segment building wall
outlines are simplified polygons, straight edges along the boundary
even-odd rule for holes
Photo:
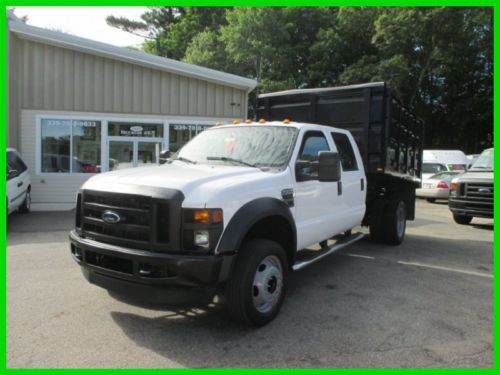
[[[10,97],[9,108],[13,114],[9,119],[9,145],[19,147],[17,134],[19,109],[31,109],[67,111],[96,112],[155,115],[194,116],[216,118],[245,118],[247,109],[247,95],[246,91],[180,75],[165,72],[129,63],[26,40],[9,33],[9,37],[13,42],[9,73]]]

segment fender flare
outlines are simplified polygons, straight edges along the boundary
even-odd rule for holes
[[[233,216],[224,230],[220,240],[216,249],[216,253],[223,254],[228,254],[237,252],[241,245],[242,240],[255,223],[267,217],[274,216],[279,216],[285,219],[291,226],[293,234],[292,242],[293,246],[292,252],[296,252],[297,234],[294,218],[287,204],[280,199],[266,197],[268,198],[259,198],[251,201],[242,206]]]

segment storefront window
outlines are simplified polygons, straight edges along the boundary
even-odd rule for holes
[[[101,136],[101,121],[48,119],[42,119],[41,124],[41,173],[98,173],[101,169],[101,154],[100,150]]]
[[[129,122],[125,123],[115,122],[109,122],[108,127],[108,136],[119,136],[138,137],[163,138],[163,124],[148,124]]]
[[[213,125],[197,124],[187,124],[171,123],[169,131],[169,150],[172,152],[176,152],[190,140],[199,133]]]

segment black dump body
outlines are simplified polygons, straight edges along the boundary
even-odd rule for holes
[[[292,121],[327,125],[349,130],[355,138],[363,159],[368,181],[368,207],[375,196],[396,194],[402,190],[408,190],[409,219],[414,217],[414,190],[420,183],[423,149],[423,123],[398,101],[384,83],[380,82],[331,88],[291,90],[260,95],[258,99],[257,117],[270,121],[281,121],[286,118]]]

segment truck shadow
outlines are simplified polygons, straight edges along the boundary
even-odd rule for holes
[[[470,276],[398,264],[400,260],[450,266],[450,262],[458,268],[476,269],[480,272],[492,272],[491,244],[487,242],[454,240],[408,235],[403,245],[398,247],[379,245],[363,240],[350,247],[290,276],[287,297],[278,318],[262,328],[250,328],[231,321],[225,311],[223,304],[214,304],[204,308],[182,308],[153,313],[111,312],[112,319],[125,335],[136,344],[182,366],[199,368],[210,367],[336,367],[377,366],[372,363],[384,363],[380,366],[399,366],[399,359],[392,355],[403,346],[411,347],[415,354],[426,358],[426,365],[440,367],[455,366],[436,356],[430,356],[428,346],[433,345],[446,347],[449,342],[478,339],[492,333],[492,280],[485,278],[471,279]],[[483,321],[480,332],[471,328],[478,315]],[[375,357],[381,361],[376,362],[351,361],[361,356],[369,361]],[[466,288],[469,303],[463,303]],[[443,316],[452,316],[444,323]]]

